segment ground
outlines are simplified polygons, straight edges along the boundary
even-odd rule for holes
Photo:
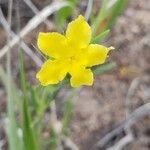
[[[117,68],[110,72],[100,76],[96,77],[93,87],[87,88],[83,88],[80,93],[76,100],[74,112],[74,116],[72,120],[71,129],[72,137],[77,144],[80,145],[80,149],[85,150],[89,150],[93,149],[98,141],[108,133],[116,127],[117,127],[125,120],[126,116],[126,98],[127,94],[132,82],[138,78],[140,83],[138,84],[133,96],[130,100],[130,106],[131,112],[145,103],[150,101],[150,27],[150,6],[148,1],[134,0],[130,1],[123,14],[119,18],[117,22],[112,29],[110,37],[103,43],[110,46],[111,44],[116,48],[111,54],[109,60],[117,62]],[[137,137],[136,137],[134,142],[124,149],[133,150],[146,150],[150,149],[150,139],[149,134],[150,130],[149,126],[150,122],[150,118],[148,116],[143,118],[136,122],[132,130],[136,130]],[[101,148],[105,150],[105,147]]]

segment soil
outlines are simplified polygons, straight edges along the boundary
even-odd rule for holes
[[[95,147],[96,143],[104,137],[109,132],[117,127],[125,120],[126,116],[126,96],[133,80],[139,78],[140,82],[135,91],[133,96],[130,100],[130,110],[131,112],[142,105],[150,101],[150,27],[150,1],[144,0],[145,1],[135,0],[131,0],[128,4],[124,12],[118,19],[111,32],[111,35],[105,40],[104,45],[113,45],[117,49],[113,51],[108,61],[113,61],[117,63],[116,69],[110,72],[96,77],[93,87],[83,88],[80,93],[76,100],[73,119],[72,118],[71,130],[71,134],[74,142],[75,141],[77,145],[79,145],[81,150],[88,150],[99,149]],[[150,129],[150,117],[146,116],[137,121],[131,129],[135,131],[136,137],[132,143],[125,147],[125,150],[146,150],[150,149],[150,135],[148,134]],[[108,146],[106,145],[100,149],[104,149]]]

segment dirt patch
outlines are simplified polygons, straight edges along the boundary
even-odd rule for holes
[[[95,146],[98,141],[108,133],[116,127],[120,125],[125,119],[125,114],[126,110],[125,103],[127,93],[130,86],[132,82],[136,77],[140,78],[140,82],[130,102],[131,112],[137,108],[150,101],[150,64],[150,16],[150,5],[147,4],[147,0],[142,1],[138,0],[130,1],[123,15],[120,16],[111,33],[111,36],[103,44],[109,45],[113,45],[116,49],[110,57],[111,61],[115,61],[117,64],[117,68],[113,71],[104,75],[97,77],[94,84],[92,88],[83,88],[80,94],[77,98],[74,111],[74,115],[72,120],[71,129],[71,134],[74,141],[79,145],[81,150],[90,150],[96,149]],[[136,124],[131,128],[136,132],[133,132],[137,135],[134,141],[124,149],[133,150],[147,150],[150,148],[149,131],[149,127],[150,119],[148,116],[136,122]],[[101,148],[105,150],[105,147]]]

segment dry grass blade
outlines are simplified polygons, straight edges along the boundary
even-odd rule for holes
[[[146,103],[148,104],[145,104],[138,108],[128,116],[128,118],[118,127],[104,136],[102,139],[97,142],[96,146],[98,147],[102,147],[108,143],[115,135],[117,135],[124,130],[130,126],[131,126],[138,120],[146,115],[149,115],[150,113],[150,103]]]
[[[42,64],[42,62],[40,58],[35,55],[37,54],[33,54],[35,53],[29,48],[27,44],[25,44],[22,40],[21,45],[22,49],[24,50],[26,54],[30,56],[33,61],[39,66],[43,65]],[[0,21],[5,31],[7,30],[7,26],[9,26],[9,25],[3,14],[1,8],[0,11]],[[11,30],[10,32],[12,37],[16,38],[14,37],[16,37],[20,38]]]
[[[132,82],[128,90],[125,102],[126,102],[126,117],[127,119],[130,114],[131,112],[131,99],[133,96],[136,90],[136,89],[138,86],[141,80],[139,79],[141,78],[135,78]],[[132,134],[132,131],[130,127],[131,126],[127,127],[126,128],[126,132],[130,134]]]
[[[39,9],[33,4],[31,0],[24,0],[24,1],[30,8],[35,14],[39,13]],[[50,29],[52,25],[52,24],[47,18],[44,22]]]
[[[125,146],[133,141],[134,138],[132,134],[129,134],[127,135],[118,142],[112,147],[107,150],[122,150],[124,146]]]
[[[90,17],[93,5],[93,0],[89,0],[85,14],[85,18],[87,21]]]
[[[55,3],[57,2],[54,3],[49,5],[42,10],[29,21],[25,27],[21,30],[20,34],[20,38],[23,38],[24,37],[34,29],[42,22],[50,15],[54,12],[65,6],[66,6],[70,5],[66,2],[63,2],[59,3],[61,2],[57,3],[59,2]],[[0,58],[1,58],[5,55],[9,48],[10,47],[11,48],[16,44],[19,42],[19,38],[17,37],[13,38],[10,42],[9,47],[7,46],[9,45],[5,45],[0,51]]]

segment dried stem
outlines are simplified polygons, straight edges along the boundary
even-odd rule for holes
[[[22,39],[29,33],[34,29],[42,22],[50,15],[54,12],[65,6],[67,6],[70,4],[66,2],[61,2],[57,3],[59,2],[55,3],[57,2],[54,3],[49,5],[42,10],[29,21],[25,27],[21,30],[20,35],[20,36]],[[10,42],[9,47],[7,46],[9,45],[5,45],[0,51],[0,58],[1,58],[5,55],[9,48],[10,47],[11,48],[16,44],[19,42],[19,38],[18,37],[14,37]]]
[[[23,0],[30,8],[35,14],[38,14],[39,13],[39,9],[33,4],[31,0]],[[50,28],[53,26],[52,22],[51,22],[47,19],[43,21],[45,22],[44,23]]]
[[[146,103],[148,104],[145,104],[138,108],[129,115],[127,119],[126,117],[126,120],[118,127],[107,134],[100,140],[98,141],[96,145],[98,146],[96,147],[102,147],[108,143],[114,136],[119,134],[120,133],[124,130],[125,130],[130,126],[131,126],[138,120],[146,115],[150,114],[150,103]]]
[[[22,40],[21,45],[22,49],[24,50],[27,55],[31,57],[32,60],[39,66],[43,65],[42,64],[42,60],[38,57],[37,57],[35,53],[34,55],[34,52],[29,48],[27,44],[25,44]],[[4,16],[2,11],[0,7],[0,21],[5,31],[7,32],[7,29],[9,25],[7,21]],[[16,35],[12,30],[10,31],[11,37],[15,38],[19,38],[18,35]],[[0,54],[1,56],[1,52]]]

